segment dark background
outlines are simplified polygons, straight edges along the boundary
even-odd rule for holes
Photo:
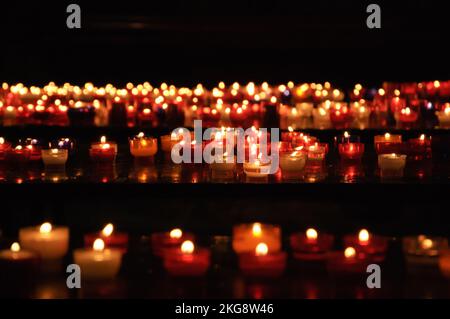
[[[444,1],[334,1],[324,0],[285,2],[238,1],[132,1],[71,1],[80,4],[82,13],[82,30],[66,28],[66,7],[69,1],[2,2],[0,65],[1,80],[12,82],[20,81],[29,84],[42,84],[50,81],[83,83],[90,80],[98,84],[150,81],[153,85],[165,81],[179,85],[191,85],[202,82],[212,86],[219,81],[268,81],[274,83],[289,81],[331,81],[345,87],[358,82],[377,85],[384,80],[413,81],[443,79],[450,79],[450,66],[446,45],[450,28],[447,8]],[[382,29],[371,30],[366,27],[366,7],[371,2],[377,2],[382,8]]]

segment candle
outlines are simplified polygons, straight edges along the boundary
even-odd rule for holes
[[[243,253],[239,255],[239,266],[241,270],[245,276],[254,277],[270,277],[272,278],[281,276],[286,266],[287,253],[278,251],[276,252],[269,252],[269,248],[267,244],[263,242],[256,244],[256,247],[252,253]]]
[[[308,163],[311,164],[319,164],[321,165],[325,158],[326,154],[326,147],[316,142],[315,144],[308,147],[307,150],[307,155]]]
[[[251,224],[243,224],[237,225],[233,227],[233,234],[232,245],[235,252],[239,254],[249,252],[253,252],[258,243],[263,242],[267,244],[271,252],[277,252],[281,250],[281,231],[280,227],[273,225],[257,223]]]
[[[383,178],[388,178],[403,177],[403,173],[406,162],[406,155],[400,155],[393,153],[391,154],[384,154],[378,155],[378,165],[380,169],[380,176]]]
[[[68,151],[69,150],[65,149],[51,148],[53,149],[45,149],[41,150],[41,156],[45,166],[64,166],[68,158]]]
[[[450,127],[450,103],[445,103],[444,109],[440,111],[436,111],[436,115],[438,119],[440,127],[446,128]]]
[[[39,226],[21,228],[19,232],[19,240],[24,249],[35,252],[44,260],[58,260],[65,256],[68,250],[69,230],[67,227],[60,226],[54,227],[50,223],[46,222]]]
[[[156,154],[157,150],[157,138],[146,137],[143,132],[142,132],[129,140],[130,148],[130,152],[134,157],[139,158],[152,157]]]
[[[446,250],[442,250],[440,255],[439,258],[439,267],[442,274],[442,275],[448,279],[450,279],[450,250],[448,249],[444,249]]]
[[[321,107],[312,110],[314,126],[316,128],[323,129],[330,128],[331,126],[330,113],[328,109]]]
[[[244,162],[243,167],[247,178],[263,179],[267,179],[268,175],[270,171],[271,164],[270,161],[266,162],[263,163],[260,158],[257,159],[252,161]]]
[[[336,276],[352,276],[365,274],[368,262],[363,254],[358,253],[354,247],[347,247],[344,251],[330,252],[327,256],[327,268],[329,273]]]
[[[233,180],[235,175],[236,165],[235,161],[236,161],[235,157],[229,157],[226,151],[223,155],[222,161],[220,162],[215,162],[210,163],[211,175],[211,179],[215,181],[222,180]]]
[[[92,248],[88,248],[76,249],[73,254],[75,264],[80,266],[82,278],[88,280],[102,280],[111,279],[117,276],[121,266],[122,253],[119,249],[111,248],[105,248],[105,243],[100,237],[94,241]]]
[[[2,137],[0,137],[0,161],[5,160],[7,153],[10,149],[11,148],[11,144],[8,142]]]
[[[14,148],[11,148],[7,151],[6,156],[6,160],[10,163],[15,165],[18,164],[23,164],[29,161],[31,154],[30,150],[28,148],[21,146],[23,145],[18,145]]]
[[[402,149],[402,136],[400,135],[391,135],[390,133],[386,133],[383,135],[376,135],[374,138],[374,142],[377,154],[381,154],[392,153],[400,152]]]
[[[424,235],[420,235],[418,236],[408,236],[403,238],[403,251],[405,253],[408,271],[413,273],[425,271],[433,271],[437,270],[440,254],[448,249],[448,242],[446,238],[438,237],[428,237]]]
[[[164,267],[170,275],[177,276],[195,277],[204,275],[208,270],[210,263],[210,251],[205,248],[196,248],[193,242],[188,239],[181,244],[181,247],[172,249],[166,250],[164,254]]]
[[[163,257],[165,251],[174,248],[179,247],[184,241],[189,240],[193,241],[194,237],[192,234],[183,232],[180,228],[175,228],[168,232],[153,233],[151,237],[152,247],[153,254],[159,257]]]
[[[409,139],[407,142],[408,149],[407,150],[408,154],[412,159],[419,160],[426,158],[430,158],[432,153],[431,142],[431,137],[427,137],[425,134],[421,134],[419,138]]]
[[[388,245],[388,239],[385,237],[374,235],[369,233],[368,229],[361,229],[357,235],[346,235],[343,240],[345,246],[351,246],[356,248],[360,252],[369,255],[374,262],[381,262],[384,260]]]
[[[304,147],[298,147],[294,152],[290,153],[284,152],[279,154],[279,158],[280,162],[279,163],[282,173],[282,178],[285,180],[293,180],[301,178],[303,170],[305,166],[307,157],[306,153],[302,151]]]
[[[107,142],[105,136],[101,136],[100,142],[95,142],[91,144],[90,152],[90,156],[93,161],[96,162],[114,162],[117,152],[117,144],[113,142]]]
[[[334,237],[332,235],[323,233],[319,235],[318,231],[314,228],[310,228],[303,232],[295,233],[291,235],[290,240],[291,246],[293,250],[293,254],[295,259],[306,261],[313,261],[324,260],[326,257],[326,253],[331,250],[334,241]]]
[[[405,124],[410,124],[416,122],[418,118],[419,114],[419,113],[415,111],[408,107],[401,109],[398,115],[397,116],[398,121]]]
[[[101,238],[104,242],[107,247],[119,249],[123,253],[127,252],[128,246],[128,234],[115,231],[113,223],[108,223],[102,230],[102,231],[85,235],[84,238],[85,247],[91,247],[97,238]]]
[[[170,153],[174,145],[178,143],[183,140],[183,131],[182,129],[177,133],[174,132],[170,135],[165,135],[161,136],[161,147],[162,151],[166,153]]]
[[[37,161],[41,160],[41,148],[37,139],[31,138],[27,138],[25,141],[25,147],[29,150],[30,154],[29,160],[33,161]]]
[[[342,160],[353,160],[357,161],[361,160],[364,152],[364,144],[360,142],[359,137],[348,134],[348,132],[344,132],[344,136],[341,139],[341,141],[338,146],[338,150]]]

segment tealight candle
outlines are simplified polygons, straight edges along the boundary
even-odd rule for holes
[[[374,235],[369,233],[367,229],[361,229],[357,236],[353,235],[346,235],[344,238],[344,246],[350,246],[355,247],[359,252],[367,254],[376,262],[381,262],[384,260],[388,245],[388,239],[385,237]]]
[[[41,150],[41,155],[45,166],[64,166],[68,158],[68,151],[69,150],[65,149],[51,148],[53,149],[45,149]]]
[[[364,144],[360,142],[359,137],[348,134],[348,132],[345,132],[343,138],[342,136],[341,141],[338,145],[338,150],[342,160],[353,160],[357,161],[361,160],[364,152]]]
[[[435,270],[437,269],[439,257],[442,251],[446,251],[448,248],[448,243],[447,239],[439,237],[429,237],[422,235],[417,236],[408,236],[403,239],[403,250],[405,254],[408,268],[408,271],[413,272],[425,270]]]
[[[39,141],[33,138],[27,138],[25,142],[25,147],[29,150],[30,154],[29,160],[32,161],[37,161],[41,160],[41,148],[39,144]]]
[[[109,248],[105,248],[105,242],[99,238],[94,241],[92,248],[76,249],[73,254],[75,264],[79,265],[81,270],[82,278],[88,280],[100,280],[111,279],[117,276],[120,269],[122,257],[122,253],[119,249]]]
[[[307,150],[307,156],[309,164],[313,163],[320,164],[324,161],[326,154],[326,150],[325,146],[323,146],[316,142],[315,144],[308,147]]]
[[[408,154],[412,158],[416,160],[420,160],[426,158],[430,158],[431,156],[432,151],[431,144],[431,137],[427,137],[425,134],[421,134],[419,138],[410,139],[407,141],[408,149]]]
[[[354,247],[347,247],[344,251],[330,252],[327,256],[327,268],[329,273],[338,276],[348,276],[361,275],[366,273],[368,261],[363,254],[359,254]]]
[[[4,160],[6,157],[7,153],[10,149],[11,148],[11,144],[8,142],[2,137],[0,137],[0,161]]]
[[[170,275],[176,276],[195,277],[204,275],[208,270],[210,263],[210,251],[205,248],[196,248],[193,242],[189,240],[183,242],[179,248],[166,250],[164,254],[164,267]]]
[[[211,179],[216,181],[219,180],[230,180],[234,179],[235,173],[236,168],[235,157],[228,157],[227,153],[226,152],[223,154],[223,158],[221,162],[215,162],[210,163],[211,175]]]
[[[123,253],[127,252],[128,246],[128,234],[114,231],[114,226],[112,223],[108,223],[100,232],[88,234],[85,235],[84,238],[85,247],[91,247],[97,238],[101,238],[108,247],[119,249]]]
[[[385,133],[384,135],[377,135],[374,137],[374,141],[375,147],[377,154],[396,153],[400,152],[402,149],[402,136],[400,135],[393,135],[389,133]]]
[[[244,253],[252,252],[255,248],[260,242],[264,242],[269,248],[271,252],[277,252],[281,250],[281,231],[280,227],[273,225],[257,223],[251,224],[243,224],[237,225],[233,227],[233,234],[232,245],[235,252],[239,254]]]
[[[442,127],[446,128],[450,127],[450,104],[446,104],[444,110],[438,111],[435,113],[438,119],[440,127]]]
[[[279,154],[279,158],[280,162],[279,163],[282,173],[282,179],[288,180],[299,179],[302,175],[302,173],[306,163],[307,156],[305,152],[302,151],[303,147],[298,147],[294,152],[290,153],[284,152]]]
[[[329,110],[326,109],[322,107],[318,107],[320,108],[314,109],[312,110],[314,125],[315,128],[323,129],[331,127],[331,123],[330,114]]]
[[[334,241],[334,237],[332,235],[323,233],[319,235],[318,231],[314,228],[310,228],[303,232],[295,233],[291,235],[290,240],[291,246],[293,250],[294,258],[299,260],[308,261],[315,261],[324,260],[326,257],[326,253],[331,250]]]
[[[184,241],[189,240],[194,241],[194,237],[191,233],[186,233],[179,228],[175,228],[168,232],[152,233],[151,238],[152,250],[154,254],[159,257],[163,257],[165,251],[174,248],[179,247]]]
[[[130,148],[130,152],[134,157],[139,158],[152,157],[156,154],[157,150],[157,138],[146,137],[142,132],[129,140]]]
[[[24,249],[35,252],[44,260],[56,260],[60,259],[66,255],[68,250],[69,230],[67,227],[59,226],[55,227],[47,222],[39,226],[21,228],[19,232],[19,240]]]
[[[14,164],[22,164],[27,163],[30,159],[31,153],[29,149],[21,145],[17,145],[16,147],[12,148],[9,149],[6,154],[6,159],[9,163]]]
[[[442,274],[442,275],[448,279],[450,279],[450,250],[448,249],[444,249],[446,250],[442,250],[440,255],[439,258],[439,267]]]
[[[95,142],[91,144],[90,152],[90,156],[93,161],[98,162],[114,162],[117,152],[117,144],[113,142],[107,142],[105,136],[101,136],[100,142]]]
[[[263,242],[257,244],[255,249],[253,253],[243,253],[239,255],[239,266],[244,275],[251,277],[277,277],[281,276],[285,269],[286,265],[287,253],[278,251],[276,252],[269,252],[269,248],[267,244]]]
[[[270,171],[271,166],[271,162],[267,162],[263,163],[260,159],[255,159],[257,160],[246,162],[244,162],[243,167],[247,178],[263,179],[267,179]]]
[[[166,153],[170,153],[174,145],[178,143],[183,140],[183,131],[181,130],[178,134],[174,132],[170,135],[165,135],[161,136],[161,147],[162,151]]]
[[[382,154],[378,155],[378,165],[380,169],[380,175],[382,178],[403,177],[403,173],[406,162],[406,155],[401,155],[393,153],[391,154]]]

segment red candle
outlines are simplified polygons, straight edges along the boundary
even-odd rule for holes
[[[367,269],[368,261],[365,255],[357,252],[354,247],[347,247],[343,252],[341,251],[332,252],[328,253],[327,258],[327,268],[329,273],[334,275],[341,276],[358,275],[365,274]]]
[[[259,243],[256,247],[254,253],[243,253],[239,255],[239,266],[244,275],[251,277],[270,277],[272,278],[281,276],[284,271],[286,264],[287,254],[284,252],[273,252],[269,253],[267,244],[263,243]]]
[[[296,233],[291,235],[290,240],[291,246],[293,250],[294,258],[301,260],[309,261],[313,261],[324,260],[327,252],[331,250],[333,244],[334,238],[332,235],[326,234],[320,234],[320,237],[316,229],[310,228],[303,232]]]
[[[189,240],[194,241],[194,236],[189,233],[184,233],[180,228],[176,228],[168,232],[154,233],[151,237],[152,250],[155,256],[163,257],[165,251],[171,249],[179,247],[184,241]]]
[[[408,107],[401,109],[399,113],[398,114],[398,120],[403,123],[407,124],[416,122],[418,118],[419,114],[419,113],[413,110],[412,110]]]
[[[340,155],[343,160],[361,160],[364,152],[364,144],[360,142],[359,136],[352,136],[345,131],[343,138],[342,136],[341,141],[338,146],[338,150]]]
[[[351,123],[353,119],[352,115],[349,111],[347,106],[342,106],[344,107],[334,108],[330,110],[330,119],[333,124],[333,126],[337,128],[344,127]]]
[[[430,158],[432,153],[431,142],[431,137],[426,137],[425,134],[420,134],[422,135],[418,138],[410,139],[407,142],[407,154],[411,156],[412,158],[417,160],[426,158]]]
[[[124,233],[116,232],[115,233],[113,224],[109,223],[104,227],[102,231],[94,233],[86,234],[84,238],[85,247],[92,247],[95,240],[99,238],[103,240],[106,246],[111,248],[115,248],[120,249],[122,253],[126,252],[128,248],[128,234]]]
[[[193,242],[189,240],[182,242],[181,247],[166,250],[163,255],[164,261],[164,266],[170,275],[175,276],[183,276],[187,277],[200,276],[204,275],[207,271],[210,264],[210,251],[205,248],[196,248]]]
[[[35,139],[28,138],[26,141],[26,145],[25,147],[30,151],[30,155],[29,160],[34,161],[40,161],[41,159],[41,148],[38,144],[38,141]]]
[[[375,147],[377,154],[386,154],[397,153],[401,154],[403,150],[402,137],[401,135],[391,135],[390,133],[386,133],[383,135],[378,135],[374,137],[374,141]]]
[[[114,162],[117,152],[117,144],[113,142],[106,142],[106,137],[102,135],[100,142],[95,142],[91,144],[90,152],[90,156],[93,161],[96,162]]]
[[[23,145],[19,145],[14,148],[10,148],[7,152],[6,155],[6,159],[9,163],[16,164],[22,164],[27,162],[30,160],[31,152],[28,148],[21,146]]]
[[[350,246],[354,247],[361,253],[369,255],[374,261],[379,262],[384,261],[386,251],[388,246],[388,239],[385,237],[372,235],[365,229],[361,229],[358,235],[348,235],[344,237],[344,242],[345,246]]]
[[[2,137],[0,137],[0,161],[1,161],[5,160],[7,152],[10,150],[11,146],[12,145],[8,142]]]

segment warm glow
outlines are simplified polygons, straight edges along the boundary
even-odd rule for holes
[[[106,237],[112,236],[110,235],[113,233],[114,229],[114,227],[112,223],[108,223],[103,229],[102,231],[102,235]]]
[[[382,88],[381,87],[378,91],[378,93],[380,96],[384,96],[385,94],[385,90]]]
[[[390,138],[390,133],[385,133],[385,136],[384,136],[386,140],[389,140]]]
[[[306,230],[306,237],[310,240],[316,240],[318,237],[318,233],[315,229],[311,228],[310,228]]]
[[[425,140],[425,134],[421,134],[420,136],[420,140],[423,141]]]
[[[52,225],[48,222],[43,223],[40,227],[40,233],[46,234],[51,232],[52,230]]]
[[[439,88],[440,86],[440,82],[436,80],[436,82],[435,80],[433,84],[435,88]]]
[[[430,239],[428,238],[426,238],[422,240],[421,243],[422,248],[428,250],[426,249],[431,249],[433,246],[433,241]]]
[[[10,250],[13,252],[19,252],[21,248],[19,244],[20,243],[15,242],[11,245]]]
[[[356,254],[356,250],[352,247],[347,247],[344,252],[344,256],[347,258],[354,258]]]
[[[262,234],[262,227],[260,223],[254,223],[252,227],[252,233],[254,237],[260,237]]]
[[[58,154],[59,150],[55,148],[53,149],[51,149],[51,153],[54,154]]]
[[[256,247],[255,250],[255,254],[258,256],[264,256],[268,254],[268,248],[267,244],[263,243],[259,243]]]
[[[350,135],[346,130],[344,133],[344,137],[347,138],[351,137],[350,136]]]
[[[170,238],[177,239],[181,238],[183,234],[182,230],[178,228],[171,230],[169,234]]]
[[[192,254],[194,251],[195,247],[193,242],[188,240],[186,241],[184,241],[181,246],[181,251],[186,254]]]
[[[107,144],[102,144],[101,148],[102,146],[102,149],[109,149],[110,148],[110,144],[109,144],[105,143]]]
[[[106,136],[101,136],[100,141],[102,143],[106,143]]]
[[[4,144],[5,143],[5,139],[2,137],[0,137],[0,144]]]
[[[361,230],[360,231],[358,237],[360,244],[367,244],[370,238],[370,235],[368,231],[369,230],[363,229]]]
[[[291,125],[290,127],[289,125],[288,130],[289,132],[293,132],[294,130]]]
[[[94,241],[93,246],[93,250],[96,251],[100,252],[104,250],[105,246],[105,244],[103,240],[99,238],[98,238]]]

